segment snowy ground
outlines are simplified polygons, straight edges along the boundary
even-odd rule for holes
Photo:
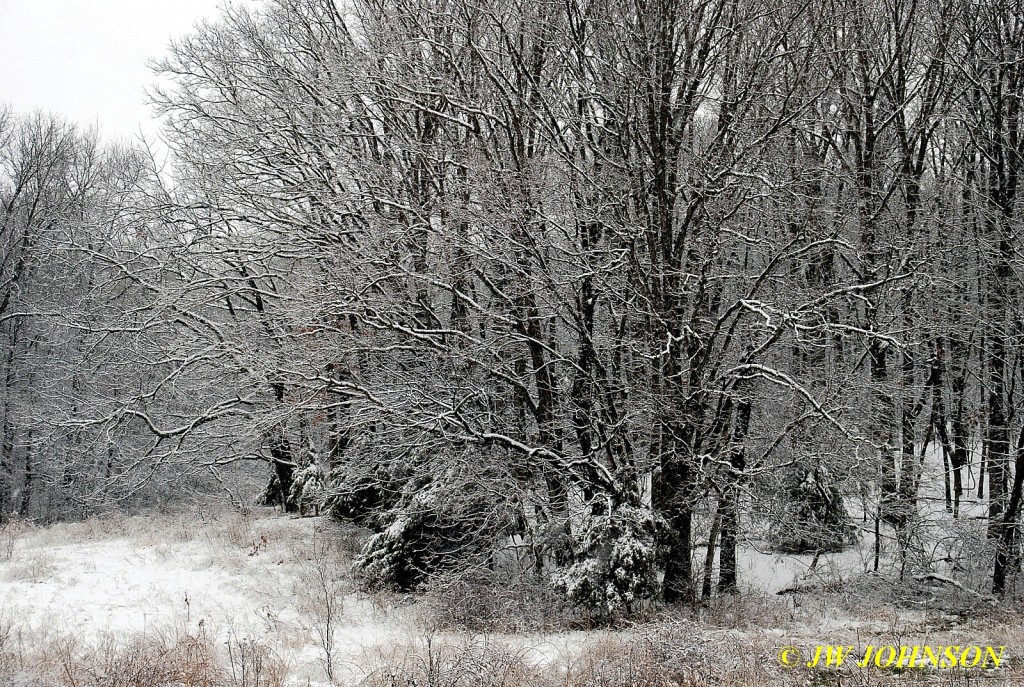
[[[272,647],[282,655],[296,684],[316,684],[324,679],[317,627],[317,594],[309,580],[314,567],[311,558],[315,519],[225,516],[223,520],[204,523],[192,517],[115,518],[27,531],[17,542],[11,559],[0,564],[0,618],[26,631],[30,643],[42,644],[58,636],[72,636],[89,641],[141,633],[203,633],[220,645],[255,641]],[[336,625],[336,664],[340,669],[384,647],[409,639],[410,623],[399,608],[383,612],[366,596],[353,594],[342,588],[342,609]]]
[[[210,638],[225,654],[251,643],[268,648],[287,667],[288,685],[328,685],[321,634],[324,625],[322,589],[318,591],[314,536],[326,542],[323,519],[282,517],[266,510],[247,517],[229,513],[214,517],[178,516],[117,517],[26,530],[17,537],[9,561],[0,555],[0,625],[15,629],[20,643],[26,649],[55,645],[69,638],[94,646],[137,636],[179,637],[198,636]],[[330,576],[337,576],[341,605],[331,628],[334,634],[332,660],[336,684],[358,684],[386,664],[401,664],[433,642],[459,643],[497,643],[532,665],[563,661],[586,646],[603,641],[609,632],[566,632],[555,635],[493,636],[482,638],[427,631],[417,619],[418,607],[394,598],[378,598],[354,591],[345,576],[351,557],[335,549],[322,558]]]
[[[331,541],[322,519],[282,517],[267,510],[244,516],[234,513],[105,518],[41,528],[27,527],[13,539],[0,530],[0,665],[4,659],[4,634],[17,637],[17,652],[57,646],[69,638],[93,646],[131,636],[204,637],[236,664],[239,651],[255,645],[268,648],[285,669],[284,685],[328,686],[321,632],[324,627],[324,589],[317,587],[318,572],[328,568],[341,602],[334,619],[334,685],[355,685],[379,675],[382,666],[404,666],[412,670],[427,663],[434,642],[498,644],[526,663],[565,671],[569,665],[593,669],[595,656],[616,655],[612,645],[637,639],[633,631],[562,632],[558,634],[484,637],[425,631],[418,605],[394,598],[380,598],[356,592],[344,574],[352,556],[336,547],[316,556],[315,542]],[[742,598],[720,600],[683,639],[719,647],[716,651],[753,671],[777,669],[772,652],[783,645],[872,641],[870,637],[934,638],[937,631],[959,631],[943,609],[889,608],[873,602],[856,609],[847,581],[862,578],[872,563],[873,535],[866,530],[859,546],[843,553],[822,555],[811,571],[812,556],[779,556],[751,541],[740,553]],[[983,505],[965,496],[962,521],[955,522],[943,511],[941,471],[930,453],[921,503],[936,524],[922,534],[927,555],[941,560],[946,551],[973,545]],[[1021,631],[998,625],[974,625],[970,641],[1021,642]],[[779,597],[776,592],[789,588],[813,588],[824,597]],[[787,682],[759,682],[759,677],[735,684],[802,684],[794,674],[782,674]],[[884,543],[884,559],[892,564],[891,544]],[[982,569],[989,561],[980,555],[975,562]]]

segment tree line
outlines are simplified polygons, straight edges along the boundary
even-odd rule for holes
[[[925,545],[936,522],[965,518],[980,499],[992,592],[1003,594],[1020,561],[1019,523],[1024,461],[1020,384],[1024,380],[1017,183],[1022,161],[1024,10],[1016,0],[834,0],[823,4],[758,0],[352,0],[268,0],[254,8],[231,7],[172,46],[153,67],[166,84],[152,92],[173,161],[161,169],[143,149],[103,147],[96,136],[42,115],[0,117],[0,323],[3,337],[0,516],[61,517],[119,499],[178,498],[184,483],[240,489],[256,464],[272,468],[261,499],[293,513],[316,501],[373,532],[357,564],[369,583],[412,589],[453,565],[517,562],[583,604],[614,613],[655,598],[681,604],[736,590],[744,539],[766,537],[779,550],[818,553],[873,541],[874,567],[891,566],[901,575],[937,564]],[[945,489],[937,509],[922,489],[930,479]]]

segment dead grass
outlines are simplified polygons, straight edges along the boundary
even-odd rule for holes
[[[27,552],[10,561],[0,570],[0,574],[4,580],[12,582],[19,582],[40,583],[51,579],[58,574],[59,569],[48,552],[36,550]]]
[[[867,634],[843,629],[798,625],[789,631],[729,628],[696,620],[662,620],[592,633],[575,633],[567,648],[553,656],[524,635],[449,634],[427,633],[412,641],[394,641],[349,669],[357,680],[333,684],[359,684],[368,687],[756,687],[771,685],[786,687],[886,687],[898,685],[941,685],[945,687],[1004,686],[1024,684],[1024,667],[1014,665],[1014,648],[1024,645],[1024,629],[996,618],[978,619],[952,630],[932,629],[894,613],[887,628]],[[215,642],[200,628],[187,631],[183,622],[176,629],[130,636],[104,636],[91,643],[70,635],[29,636],[8,619],[0,623],[0,684],[55,687],[291,687],[305,683],[288,680],[293,671],[271,634],[260,640],[232,632]],[[998,674],[975,671],[900,671],[846,667],[841,670],[781,667],[777,655],[782,646],[796,645],[809,657],[815,644],[854,645],[915,644],[988,644],[1009,646],[1008,668]],[[730,614],[743,606],[738,600]]]
[[[567,658],[564,665],[565,681],[566,686],[601,685],[605,687],[631,687],[641,685],[691,687],[701,687],[710,684],[714,662],[710,653],[711,645],[690,623],[674,622],[636,628],[623,635],[608,635],[576,656]]]
[[[787,627],[792,625],[797,617],[796,611],[787,599],[774,595],[761,594],[735,595],[730,594],[714,598],[701,607],[698,616],[705,625],[719,628],[740,629],[763,629]]]
[[[550,663],[538,663],[529,651],[497,640],[482,638],[446,642],[435,636],[409,646],[396,646],[364,665],[369,672],[359,684],[368,687],[645,687],[763,687],[768,685],[784,687],[894,687],[898,685],[941,685],[945,687],[1008,686],[1021,684],[1018,675],[985,675],[976,671],[904,672],[886,670],[783,668],[777,663],[778,642],[765,635],[709,636],[699,627],[681,623],[662,623],[638,627],[623,633],[606,633],[580,650]]]
[[[151,633],[128,637],[105,635],[90,643],[70,635],[60,635],[41,645],[36,637],[31,641],[16,635],[11,625],[0,625],[0,684],[55,687],[285,687],[289,672],[287,664],[269,647],[249,639],[231,638],[220,651],[204,633]]]
[[[418,601],[418,623],[429,631],[446,630],[480,633],[517,633],[556,632],[577,629],[589,625],[581,612],[569,606],[564,597],[544,581],[506,572],[475,569],[435,577],[426,592]]]
[[[427,635],[413,646],[395,646],[380,654],[362,668],[368,676],[358,684],[368,687],[517,687],[546,684],[544,670],[530,664],[523,651],[510,650],[506,645],[485,640],[446,643],[434,635]]]
[[[0,527],[0,562],[11,560],[19,543],[30,530],[32,526],[29,522],[13,517]]]

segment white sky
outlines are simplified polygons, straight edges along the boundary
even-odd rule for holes
[[[170,38],[187,34],[201,18],[215,18],[222,0],[0,0],[0,103],[10,104],[15,111],[26,113],[38,109],[60,113],[82,125],[98,124],[103,135],[109,139],[137,137],[140,128],[150,140],[158,128],[145,101],[144,88],[156,81],[146,61],[162,55]]]

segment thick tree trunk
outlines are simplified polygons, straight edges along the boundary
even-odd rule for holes
[[[654,495],[654,505],[666,519],[672,531],[668,541],[663,584],[663,595],[667,603],[692,603],[695,598],[695,591],[692,565],[693,551],[692,542],[694,483],[695,474],[690,454],[691,426],[669,418],[663,418],[658,431],[659,435],[655,450],[659,452],[660,469]]]
[[[686,385],[681,382],[684,372],[678,365],[685,352],[686,359],[695,360],[698,353],[698,344],[695,336],[691,336],[687,347],[683,349],[677,337],[669,347],[660,367],[661,408],[659,422],[659,438],[652,447],[660,453],[657,457],[660,464],[658,499],[654,504],[666,518],[674,533],[669,541],[663,585],[664,599],[670,603],[694,603],[696,594],[692,564],[693,553],[692,536],[694,507],[698,466],[694,458],[694,446],[697,439],[696,430],[703,421],[706,410],[700,393],[687,393]],[[689,385],[696,390],[699,383],[696,370],[691,367],[688,378]]]
[[[749,429],[751,410],[751,402],[749,398],[743,398],[737,403],[732,445],[729,458],[728,481],[723,491],[720,558],[719,593],[732,593],[738,591],[738,566],[739,516],[739,487],[746,465],[745,439]],[[742,392],[743,382],[737,384],[737,390]]]
[[[929,364],[928,384],[932,394],[932,402],[931,425],[938,440],[943,459],[944,491],[946,510],[957,518],[960,494],[959,473],[954,456],[955,452],[947,428],[947,413],[943,394],[944,382],[944,351],[942,339],[937,337]],[[955,472],[954,487],[952,490],[950,477]],[[922,449],[922,461],[925,453]],[[955,492],[955,505],[953,498]]]
[[[665,601],[669,603],[691,603],[694,597],[692,562],[692,507],[686,502],[665,508],[666,516],[674,532],[674,536],[668,548],[663,584]],[[677,476],[685,479],[685,476]]]
[[[724,497],[722,507],[721,541],[719,561],[720,567],[718,586],[719,593],[734,593],[738,591],[737,569],[738,559],[737,551],[738,543],[739,519],[737,494],[734,486],[729,486],[730,494]]]

